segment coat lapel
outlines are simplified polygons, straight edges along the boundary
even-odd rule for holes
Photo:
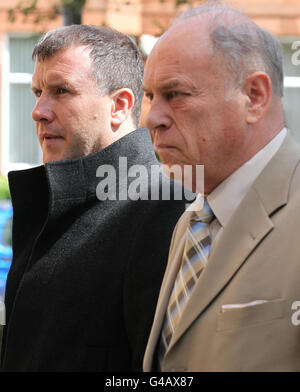
[[[208,264],[203,272],[195,289],[184,311],[177,329],[172,337],[166,357],[172,348],[189,327],[201,314],[231,279],[259,244],[273,229],[273,224],[270,215],[288,202],[288,191],[294,170],[300,159],[299,150],[299,145],[289,131],[286,138],[278,151],[261,173],[235,212],[222,234],[216,247],[213,248]],[[169,258],[169,263],[161,289],[154,321],[145,355],[144,367],[146,371],[150,371],[154,351],[159,338],[169,298],[180,264],[182,252],[182,248],[175,258]],[[178,230],[178,234],[184,234]]]
[[[231,220],[224,230],[218,244],[213,250],[210,256],[208,263],[201,276],[185,308],[180,321],[170,343],[169,350],[173,346],[195,319],[199,316],[230,280],[243,263],[244,263],[248,256],[258,244],[272,229],[273,225],[255,191],[251,189]],[[242,208],[247,205],[246,209]]]
[[[206,308],[228,282],[243,263],[251,252],[257,245],[272,229],[273,225],[260,200],[255,190],[252,189],[243,201],[220,237],[218,245],[213,249],[208,262],[184,310],[176,330],[173,335],[168,350],[167,354],[193,322]],[[145,370],[149,370],[148,363],[148,359],[153,355],[156,343],[159,339],[169,299],[181,262],[183,250],[183,246],[177,247],[176,241],[173,246],[174,252],[170,253],[169,264],[162,286],[157,306],[157,310],[145,357]],[[183,222],[179,222],[178,227],[184,227],[188,218]],[[184,233],[177,230],[177,236],[184,238]]]
[[[287,203],[289,186],[295,167],[299,161],[299,148],[289,133],[282,146],[260,175],[235,212],[229,223],[225,228],[216,247],[212,251],[208,264],[201,276],[192,294],[170,343],[169,351],[194,321],[214,299],[230,280],[259,244],[273,229],[273,223],[269,216],[276,210]]]

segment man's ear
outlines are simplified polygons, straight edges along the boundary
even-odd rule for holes
[[[111,111],[111,123],[112,129],[117,130],[130,115],[132,109],[134,105],[134,95],[131,89],[126,88],[122,88],[111,92],[110,96],[112,100]]]
[[[272,84],[270,78],[266,73],[262,72],[256,72],[249,75],[245,80],[244,84],[245,92],[247,96],[248,105],[247,109],[248,109],[247,113],[246,120],[248,124],[252,124],[258,122],[264,115],[269,106],[271,100],[272,90]]]

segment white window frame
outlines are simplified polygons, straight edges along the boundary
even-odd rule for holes
[[[8,170],[9,143],[9,84],[8,80],[9,70],[9,38],[6,33],[3,38],[2,57],[2,69],[1,92],[1,98],[2,96],[1,105],[1,160],[1,168],[3,174],[7,174]]]
[[[19,84],[31,84],[32,74],[28,73],[10,73],[10,62],[9,39],[12,38],[28,38],[32,36],[32,33],[10,33],[4,35],[2,54],[2,71],[1,92],[2,96],[1,121],[1,168],[2,174],[7,175],[8,172],[12,170],[18,170],[35,166],[28,163],[9,162],[9,149],[10,109],[10,83]]]

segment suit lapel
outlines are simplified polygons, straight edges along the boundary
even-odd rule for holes
[[[250,190],[244,198],[223,232],[216,247],[213,248],[208,264],[203,272],[195,289],[185,309],[177,329],[172,337],[167,354],[190,326],[201,314],[220,292],[230,281],[238,270],[263,239],[273,230],[273,224],[270,215],[288,202],[288,192],[294,170],[300,159],[299,145],[292,136],[289,131],[279,150],[267,165],[252,186]],[[169,298],[180,265],[182,250],[173,259],[169,257],[169,263],[161,289],[156,313],[145,356],[145,371],[150,370],[153,354],[159,337]],[[183,232],[180,233],[178,226],[178,234],[183,236]]]
[[[177,328],[170,342],[169,351],[195,319],[201,314],[232,278],[251,253],[258,245],[273,229],[273,223],[269,216],[279,208],[287,203],[288,197],[288,190],[295,167],[299,161],[299,147],[288,132],[288,134],[279,150],[259,176],[240,204],[221,236],[217,245],[212,251],[208,264],[201,276],[187,304]]]
[[[200,278],[189,300],[176,330],[172,338],[169,348],[171,348],[195,319],[199,316],[230,280],[258,244],[272,229],[273,225],[255,191],[251,190],[241,204],[236,212],[234,216],[224,230],[217,245],[213,250],[210,256],[209,261]],[[247,205],[247,209],[243,208]]]
[[[210,256],[209,261],[202,274],[189,300],[188,301],[176,330],[173,335],[167,352],[169,352],[179,339],[194,321],[205,309],[209,304],[229,281],[246,259],[251,252],[264,237],[272,230],[273,226],[272,222],[269,218],[255,190],[251,190],[241,204],[222,234],[218,244],[213,250]],[[159,339],[169,299],[182,259],[183,247],[184,241],[174,241],[173,251],[169,257],[169,265],[162,285],[153,326],[148,345],[145,357],[145,370],[149,370],[148,360],[152,357],[156,344]],[[186,223],[188,219],[188,214],[184,221],[179,222],[176,237],[184,239],[184,234],[181,227],[186,227]],[[243,206],[247,206],[246,210]]]

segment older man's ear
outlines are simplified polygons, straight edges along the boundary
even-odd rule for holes
[[[248,111],[246,118],[247,124],[253,124],[258,122],[262,118],[266,112],[270,104],[272,92],[272,86],[270,78],[266,73],[262,72],[256,72],[251,74],[245,79],[244,86],[244,90],[247,95],[247,99]]]

